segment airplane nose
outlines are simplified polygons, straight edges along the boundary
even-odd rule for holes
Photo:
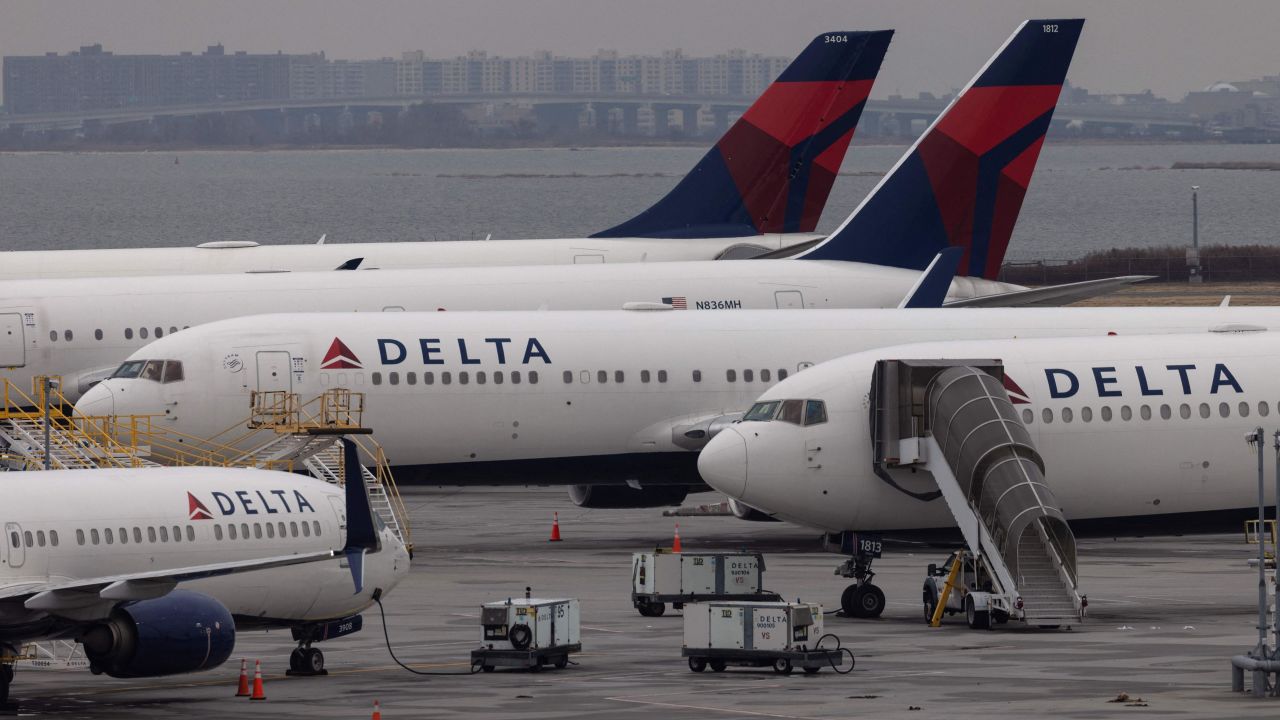
[[[115,414],[115,407],[114,396],[106,381],[93,385],[75,404],[74,409],[76,414],[83,416],[111,416]]]
[[[698,469],[703,480],[714,489],[734,498],[740,499],[744,496],[747,479],[747,450],[746,441],[736,428],[729,427],[716,434],[699,454]]]

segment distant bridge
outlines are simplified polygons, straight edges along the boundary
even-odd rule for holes
[[[90,125],[111,125],[215,114],[277,112],[354,112],[397,111],[422,103],[458,105],[521,105],[535,108],[545,106],[574,106],[579,109],[590,105],[600,113],[616,108],[628,114],[645,105],[657,110],[684,109],[687,127],[691,112],[706,106],[716,116],[718,125],[723,125],[728,114],[744,112],[756,98],[696,95],[573,94],[512,93],[508,94],[457,94],[418,96],[282,99],[174,106],[132,107],[58,113],[0,114],[0,129],[19,128],[26,130],[74,130]],[[1128,126],[1156,126],[1174,129],[1202,127],[1200,122],[1177,110],[1097,104],[1059,106],[1055,114],[1056,121]],[[945,107],[945,101],[897,98],[869,101],[867,114],[915,119],[932,119]]]

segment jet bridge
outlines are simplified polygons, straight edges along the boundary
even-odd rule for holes
[[[1068,625],[1081,619],[1085,602],[1078,591],[1075,538],[1046,479],[1044,462],[1003,387],[1003,368],[999,360],[883,360],[877,363],[872,395],[875,474],[904,492],[905,469],[929,470],[937,484],[937,493],[910,493],[925,500],[941,496],[950,509],[978,566],[977,580],[959,589],[961,606],[973,617],[972,604],[982,619],[1013,619],[1040,626]]]

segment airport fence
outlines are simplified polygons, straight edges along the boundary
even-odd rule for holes
[[[1028,262],[1006,262],[1001,269],[999,280],[1022,285],[1043,285],[1076,282],[1125,275],[1150,275],[1156,278],[1150,282],[1186,282],[1191,274],[1191,264],[1186,247],[1165,247],[1137,249],[1117,249],[1094,253],[1075,259],[1046,259]],[[1280,247],[1256,245],[1252,246],[1208,246],[1200,249],[1199,259],[1201,278],[1207,282],[1280,282]]]

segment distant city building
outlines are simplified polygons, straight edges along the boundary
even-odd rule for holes
[[[95,44],[65,55],[15,56],[4,58],[4,104],[10,113],[70,112],[97,109],[245,101],[290,97],[291,68],[294,58],[311,56],[263,55],[239,52],[228,56],[221,45],[209,46],[203,54],[182,53],[178,55],[116,55]]]
[[[589,58],[557,57],[546,51],[508,59],[477,51],[449,59],[431,59],[422,50],[403,52],[399,58],[362,61],[328,59],[323,52],[304,54],[227,54],[221,44],[210,46],[200,55],[187,52],[176,55],[116,55],[95,44],[70,53],[4,57],[4,109],[13,114],[75,112],[117,108],[212,104],[279,99],[297,100],[351,97],[426,97],[443,94],[490,95],[531,94],[720,96],[746,98],[758,95],[789,64],[790,58],[762,56],[739,50],[708,58],[688,58],[680,49],[664,51],[660,56],[619,56],[615,50],[601,50]]]

